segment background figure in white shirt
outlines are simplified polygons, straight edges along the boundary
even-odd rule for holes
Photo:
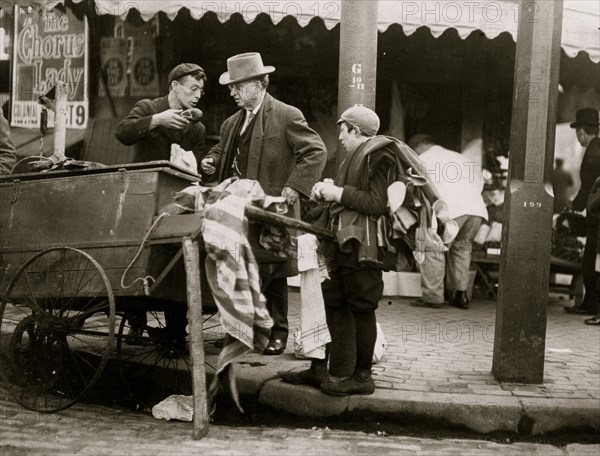
[[[431,136],[423,134],[417,134],[407,143],[419,156],[423,163],[424,170],[433,181],[442,198],[448,205],[450,218],[456,221],[459,227],[459,231],[454,241],[448,245],[448,252],[426,252],[424,262],[421,266],[422,299],[418,305],[433,307],[440,307],[444,302],[444,282],[446,277],[446,282],[455,293],[450,304],[463,309],[468,309],[467,290],[471,257],[472,242],[482,222],[488,218],[487,210],[482,196],[483,184],[481,164],[468,158],[457,152],[452,151],[435,144]]]

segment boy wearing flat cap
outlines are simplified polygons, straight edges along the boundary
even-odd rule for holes
[[[228,71],[220,76],[219,83],[228,87],[230,93],[240,110],[223,122],[220,131],[220,142],[212,148],[201,164],[203,173],[213,175],[220,182],[233,176],[257,180],[267,195],[285,197],[292,210],[292,216],[299,218],[300,210],[300,194],[308,198],[313,185],[319,179],[327,159],[327,152],[319,135],[309,127],[301,111],[274,98],[266,91],[269,84],[269,74],[275,71],[274,67],[264,65],[260,53],[250,52],[230,57],[227,61]],[[263,354],[278,355],[284,352],[289,332],[288,319],[287,277],[297,275],[297,269],[288,261],[275,275],[264,290],[267,308],[274,322],[269,342]],[[260,276],[269,276],[272,271],[272,265],[259,265]]]
[[[204,86],[207,79],[205,72],[200,66],[192,63],[182,63],[173,68],[168,77],[169,89],[168,95],[154,99],[144,99],[138,102],[127,116],[117,126],[115,134],[118,140],[125,145],[134,145],[134,163],[164,160],[170,161],[172,144],[178,144],[184,151],[192,151],[198,164],[205,157],[205,126],[198,120],[203,113],[195,107],[204,92]],[[185,351],[186,323],[186,309],[174,303],[165,313],[166,329],[181,351]],[[140,310],[129,320],[132,326],[127,342],[134,344],[137,336],[141,336],[146,320],[145,310]]]
[[[168,76],[169,92],[166,96],[154,99],[144,99],[138,102],[127,116],[117,126],[115,135],[119,141],[125,145],[134,145],[135,152],[133,162],[144,162],[160,160],[170,160],[171,144],[178,144],[184,150],[193,152],[198,164],[205,157],[205,140],[206,132],[205,127],[199,120],[202,113],[195,107],[204,92],[204,88],[207,77],[203,69],[198,65],[191,63],[182,63],[173,68]]]
[[[346,110],[337,122],[340,126],[339,139],[349,154],[340,165],[335,182],[318,182],[312,189],[313,199],[328,202],[327,227],[336,230],[336,239],[327,250],[329,278],[322,283],[322,289],[328,326],[335,327],[335,322],[342,319],[347,308],[351,310],[355,326],[356,353],[355,368],[352,376],[339,382],[330,382],[328,370],[329,345],[327,345],[325,360],[313,359],[309,369],[298,372],[283,372],[279,374],[284,381],[294,384],[305,384],[319,388],[326,393],[339,396],[373,394],[375,387],[371,372],[374,349],[377,335],[375,311],[382,296],[384,287],[382,265],[377,263],[377,218],[387,212],[387,189],[395,177],[396,162],[393,155],[385,148],[390,144],[384,137],[375,136],[381,123],[375,112],[363,106],[357,105]],[[348,334],[338,334],[332,333],[332,337],[353,337]]]
[[[577,111],[575,121],[570,126],[576,129],[577,140],[585,150],[580,170],[581,187],[572,204],[573,209],[580,212],[585,209],[588,198],[595,181],[600,175],[600,143],[599,132],[600,126],[598,110],[593,108],[585,108]],[[600,299],[597,290],[597,284],[600,279],[600,273],[595,271],[595,263],[598,227],[598,218],[587,215],[586,220],[586,233],[587,237],[582,260],[582,269],[585,292],[584,297],[580,305],[563,308],[568,313],[594,315]]]

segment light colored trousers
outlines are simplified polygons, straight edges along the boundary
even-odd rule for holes
[[[477,216],[465,215],[454,219],[460,228],[453,242],[449,244],[447,252],[434,251],[425,253],[425,262],[420,265],[422,292],[422,301],[439,304],[444,302],[444,279],[452,290],[465,291],[468,285],[470,263],[471,259],[472,241],[478,231],[483,219]]]

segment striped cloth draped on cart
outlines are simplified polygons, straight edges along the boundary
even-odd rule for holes
[[[220,315],[220,322],[226,333],[225,341],[217,362],[217,371],[209,390],[209,400],[214,400],[219,382],[241,411],[232,364],[238,358],[252,349],[262,351],[266,347],[273,322],[266,308],[266,301],[260,290],[260,280],[258,266],[247,237],[248,223],[244,212],[246,204],[251,203],[265,208],[271,205],[281,203],[280,199],[266,196],[259,184],[254,180],[226,180],[209,192],[203,187],[193,186],[183,191],[197,200],[187,204],[203,214],[202,234],[207,254],[204,267],[211,290]]]

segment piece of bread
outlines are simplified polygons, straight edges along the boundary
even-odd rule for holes
[[[191,109],[184,110],[180,115],[185,118],[191,123],[195,123],[199,121],[202,118],[203,114],[201,110],[197,108],[189,108]]]

